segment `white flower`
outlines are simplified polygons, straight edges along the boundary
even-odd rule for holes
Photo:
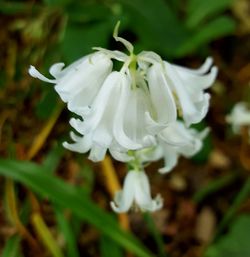
[[[240,128],[243,126],[250,126],[250,111],[247,107],[247,104],[243,102],[238,102],[240,103],[235,104],[230,114],[226,116],[226,121],[231,124],[232,124],[232,126],[234,133],[238,134],[240,132]]]
[[[178,118],[178,114],[183,118],[186,125],[199,122],[207,114],[210,95],[203,91],[211,86],[217,74],[217,67],[212,67],[212,59],[208,58],[201,68],[193,70],[170,64],[162,60],[160,56],[152,52],[142,52],[137,55],[133,54],[133,44],[118,36],[118,25],[114,31],[114,39],[124,44],[128,51],[128,55],[118,51],[112,51],[101,48],[96,48],[96,52],[80,59],[64,69],[64,63],[53,64],[49,73],[56,79],[47,79],[31,65],[29,72],[31,76],[50,83],[55,84],[55,89],[62,99],[67,105],[69,110],[79,115],[79,119],[71,119],[70,124],[80,135],[70,133],[74,144],[64,143],[65,148],[82,153],[90,152],[89,158],[94,161],[102,161],[108,149],[116,160],[126,161],[132,158],[128,154],[128,150],[138,150],[154,146],[161,141],[162,134],[167,134],[171,126]],[[113,71],[113,60],[123,64],[119,71]]]
[[[208,93],[204,93],[204,90],[210,87],[213,83],[217,75],[218,69],[214,65],[212,68],[212,58],[209,57],[201,67],[197,70],[189,69],[179,66],[171,64],[165,61],[160,61],[156,54],[151,52],[142,52],[138,57],[139,61],[141,61],[140,66],[145,68],[149,66],[142,63],[147,61],[153,64],[147,69],[147,78],[150,94],[156,115],[154,118],[147,114],[151,131],[160,131],[162,127],[166,126],[166,124],[175,120],[177,116],[177,109],[179,113],[183,118],[187,126],[199,122],[204,118],[208,111],[210,95]]]
[[[130,88],[129,90],[130,79],[126,74],[114,71],[108,75],[94,101],[88,114],[84,115],[84,121],[77,119],[71,119],[70,123],[75,130],[85,136],[81,138],[74,136],[71,138],[76,142],[73,144],[64,143],[65,147],[71,150],[84,153],[91,149],[89,158],[94,161],[99,161],[103,159],[108,148],[110,148],[114,151],[120,147],[118,146],[128,149],[135,149],[140,148],[143,146],[129,138],[124,131],[124,121],[125,113],[129,98]]]
[[[133,206],[137,207],[142,211],[148,211],[152,212],[161,209],[163,205],[163,201],[159,194],[155,199],[151,198],[149,182],[147,176],[144,171],[138,171],[132,170],[127,173],[124,183],[123,190],[116,193],[115,197],[113,202],[111,202],[111,206],[114,211],[119,213],[126,212]]]
[[[57,63],[51,66],[50,73],[55,79],[49,79],[45,77],[31,65],[29,72],[30,75],[43,81],[55,84],[55,89],[60,96],[62,100],[68,104],[68,109],[73,112],[81,116],[88,112],[91,105],[106,78],[111,72],[113,65],[111,59],[106,55],[97,51],[96,53],[86,56],[78,60],[63,70],[64,63]]]
[[[175,101],[174,96],[168,83],[165,75],[163,71],[162,63],[154,63],[148,70],[147,74],[147,78],[149,89],[149,93],[153,106],[155,110],[155,117],[152,117],[148,112],[146,113],[148,121],[150,126],[148,128],[151,132],[156,133],[161,130],[169,124],[177,119],[177,110]],[[156,129],[155,131],[152,129]]]
[[[137,151],[137,158],[145,163],[159,160],[163,158],[164,160],[165,166],[158,171],[164,173],[171,171],[177,164],[179,156],[183,156],[189,159],[200,151],[203,145],[203,140],[207,135],[210,129],[204,129],[201,133],[192,128],[186,128],[183,122],[178,121],[171,124],[161,132],[157,135],[157,143],[155,147],[144,149]]]
[[[186,128],[182,122],[177,121],[177,122],[172,124],[161,132],[159,135],[159,144],[162,149],[165,166],[158,171],[164,173],[171,171],[177,164],[179,156],[183,156],[187,158],[191,158],[200,151],[203,145],[203,139],[208,135],[209,129],[207,128],[200,132],[192,128]]]

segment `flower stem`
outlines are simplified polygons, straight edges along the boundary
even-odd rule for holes
[[[223,177],[219,178],[215,181],[213,181],[194,194],[193,199],[193,201],[197,204],[201,203],[203,200],[203,199],[212,194],[229,185],[237,179],[237,174],[233,173]]]
[[[141,161],[139,159],[136,154],[136,151],[133,151],[132,150],[128,151],[128,153],[129,155],[134,157],[134,159],[128,163],[129,167],[131,167],[133,169],[131,170],[137,171],[141,171],[143,169]],[[129,168],[129,169],[130,171],[131,169]]]
[[[223,231],[227,225],[234,216],[238,210],[243,201],[244,201],[249,197],[250,193],[250,178],[248,178],[240,191],[235,198],[232,204],[226,213],[219,225],[215,236],[214,239],[215,241],[218,237]]]
[[[114,197],[115,193],[120,190],[121,190],[121,186],[117,177],[117,175],[111,159],[109,156],[106,156],[104,160],[101,163],[101,167],[105,177],[106,178],[105,181],[107,188],[111,196]],[[120,214],[119,215],[119,222],[122,228],[126,231],[130,231],[130,227],[128,215],[124,213]]]

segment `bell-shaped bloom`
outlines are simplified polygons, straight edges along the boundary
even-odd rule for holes
[[[129,99],[126,109],[124,120],[124,130],[128,137],[139,144],[143,147],[147,147],[151,145],[155,142],[155,138],[147,129],[147,123],[145,114],[153,112],[147,89],[141,88],[135,88],[137,89],[130,90]],[[123,144],[120,144],[124,147],[127,147]]]
[[[162,63],[154,63],[148,70],[147,75],[147,79],[149,87],[149,94],[155,111],[154,113],[155,117],[152,117],[148,112],[146,113],[148,124],[148,128],[152,133],[156,133],[166,127],[169,123],[174,122],[177,118],[177,110],[175,100],[169,84],[163,71]]]
[[[217,67],[212,67],[211,71],[209,71],[210,67],[206,66],[209,70],[200,69],[202,73],[196,72],[176,66],[169,64],[171,63],[164,62],[165,71],[167,75],[168,80],[172,90],[177,97],[177,99],[180,109],[181,114],[187,126],[191,124],[200,122],[204,118],[208,111],[210,95],[207,93],[203,91],[212,85],[217,75]],[[208,73],[204,75],[203,73]]]
[[[153,147],[146,149],[139,150],[137,153],[137,157],[143,162],[145,163],[159,160],[163,158],[164,160],[164,167],[158,170],[161,173],[166,173],[172,170],[177,164],[179,157],[183,156],[189,159],[200,151],[203,145],[203,139],[208,135],[209,129],[207,128],[200,132],[195,129],[191,128],[187,128],[180,120],[176,122],[172,123],[166,128],[157,135],[157,144]]]
[[[30,75],[43,81],[55,84],[55,89],[64,102],[66,102],[69,110],[77,114],[79,118],[70,120],[70,124],[79,134],[71,133],[72,143],[64,143],[65,148],[82,153],[90,152],[89,158],[94,161],[102,161],[108,149],[115,159],[127,162],[132,157],[127,153],[131,150],[142,150],[146,148],[155,148],[156,144],[179,147],[179,141],[188,141],[179,131],[176,136],[170,128],[176,124],[179,115],[188,127],[191,123],[197,123],[203,119],[208,110],[210,94],[204,92],[214,81],[217,74],[217,68],[212,65],[212,59],[208,58],[204,64],[197,70],[188,69],[163,61],[160,56],[153,52],[142,52],[137,55],[133,53],[133,44],[118,36],[118,24],[113,32],[115,40],[121,42],[127,49],[130,54],[125,54],[119,51],[113,51],[101,48],[94,48],[99,51],[82,58],[65,68],[63,63],[56,63],[48,70],[55,79],[48,79],[32,66],[29,70]],[[123,63],[120,71],[113,71],[113,60]],[[160,150],[153,154],[152,158],[159,156]],[[180,150],[176,150],[184,155]]]
[[[190,158],[196,154],[200,151],[203,145],[203,139],[208,135],[209,129],[207,128],[200,132],[192,128],[186,128],[183,122],[177,121],[165,129],[158,135],[160,147],[162,148],[165,166],[158,171],[164,173],[171,171],[176,165],[178,160],[179,156],[183,156],[187,158]]]
[[[233,129],[234,133],[238,134],[240,131],[241,127],[246,126],[250,126],[250,110],[247,108],[247,104],[243,102],[238,102],[240,103],[235,104],[230,114],[226,116],[226,121],[231,124]]]
[[[89,158],[94,161],[99,161],[103,159],[107,150],[110,149],[114,156],[122,158],[122,154],[120,149],[130,149],[134,150],[142,147],[142,145],[133,138],[132,135],[126,134],[125,125],[125,114],[129,99],[130,93],[130,79],[128,75],[120,72],[114,71],[108,75],[92,104],[90,111],[85,115],[84,120],[71,118],[70,123],[77,132],[84,136],[81,138],[75,135],[71,138],[76,142],[72,144],[64,143],[65,147],[71,150],[83,153],[91,150]]]
[[[96,53],[83,57],[64,69],[64,63],[57,63],[51,66],[50,73],[55,79],[49,79],[44,76],[32,66],[30,67],[29,71],[30,75],[43,81],[55,84],[55,89],[63,101],[68,104],[68,109],[73,112],[81,116],[86,114],[89,110],[90,106],[100,89],[103,83],[107,77],[111,72],[112,68],[112,62],[108,56],[100,52],[96,52]]]
[[[208,58],[202,66],[198,69],[194,70],[171,64],[165,61],[160,61],[156,54],[151,52],[142,52],[139,56],[140,62],[139,66],[142,68],[147,69],[147,78],[152,104],[155,110],[155,116],[151,117],[147,114],[149,130],[152,132],[158,133],[167,124],[176,120],[177,114],[177,110],[179,115],[183,117],[184,121],[187,126],[199,122],[204,118],[208,111],[210,95],[204,92],[204,90],[210,87],[214,82],[218,72],[218,68],[212,65],[212,58]],[[151,62],[152,66],[149,66],[144,62]]]
[[[120,213],[127,212],[130,208],[135,207],[135,209],[139,209],[142,211],[148,211],[152,212],[161,209],[163,205],[163,201],[159,194],[156,198],[152,199],[150,191],[150,187],[149,183],[148,178],[144,171],[138,171],[132,170],[127,173],[124,183],[122,191],[116,192],[114,200],[111,204],[112,209],[116,212]]]
[[[178,99],[183,118],[187,126],[191,124],[200,122],[204,118],[208,111],[210,95],[208,93],[204,93],[204,90],[210,87],[214,82],[216,78],[218,71],[217,67],[213,66],[211,69],[212,62],[212,58],[208,58],[201,68],[197,70],[192,70],[177,66],[171,66],[167,63],[165,63],[165,67],[167,74],[169,71],[169,75],[174,92],[176,92]]]

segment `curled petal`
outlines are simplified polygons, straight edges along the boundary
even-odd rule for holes
[[[35,67],[31,65],[28,71],[31,76],[35,78],[37,78],[45,82],[52,83],[57,83],[57,80],[55,79],[49,79],[47,78],[38,71]]]
[[[53,65],[52,65],[49,70],[49,72],[52,76],[56,78],[60,77],[60,75],[62,72],[62,70],[65,65],[64,63],[57,63]]]
[[[169,145],[165,145],[163,146],[164,156],[164,167],[160,168],[159,171],[160,173],[164,174],[170,172],[177,164],[177,163],[179,156],[177,152],[175,151],[174,147],[168,146]]]
[[[207,112],[209,104],[209,98],[210,100],[209,94],[204,94],[201,101],[197,102],[195,102],[191,95],[189,93],[187,89],[188,85],[184,85],[184,81],[182,81],[182,80],[174,67],[166,62],[164,62],[165,67],[168,75],[168,80],[172,88],[176,92],[179,102],[182,111],[183,117],[187,125],[188,126],[193,123],[197,123],[201,121],[203,119]]]
[[[110,153],[114,159],[122,162],[129,162],[133,160],[134,159],[131,155],[130,157],[127,152],[118,151],[118,150],[109,149]]]
[[[72,127],[79,133],[83,135],[81,127],[83,126],[83,121],[79,120],[81,119],[71,118],[69,122]]]
[[[188,73],[192,73],[197,75],[201,75],[207,73],[211,67],[213,63],[213,58],[211,57],[207,57],[204,63],[197,69],[192,69],[184,67],[178,65],[174,65],[174,66],[183,71],[186,71]]]
[[[218,68],[216,67],[212,67],[211,71],[208,73],[204,75],[197,75],[190,72],[185,71],[178,68],[176,69],[181,79],[190,87],[187,88],[191,88],[194,90],[204,90],[210,87],[214,82],[217,76],[218,72]]]
[[[162,150],[165,166],[158,171],[164,173],[171,171],[176,165],[179,157],[181,155],[189,158],[193,156],[201,150],[203,144],[202,140],[206,137],[209,131],[209,127],[200,132],[194,129],[190,128],[186,128],[184,124],[178,121],[170,126],[159,134],[159,143]],[[173,144],[176,142],[179,144]]]
[[[76,142],[71,144],[67,142],[64,142],[63,145],[65,148],[70,150],[73,151],[81,153],[85,153],[90,150],[90,149],[92,145],[92,140],[91,135],[86,135],[82,137],[77,136],[76,134],[72,132],[71,134],[71,138]]]

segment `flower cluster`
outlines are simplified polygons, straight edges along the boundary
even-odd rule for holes
[[[114,30],[114,39],[124,44],[130,54],[117,51],[112,51],[101,48],[94,48],[96,52],[82,58],[65,68],[63,63],[57,63],[52,66],[49,71],[54,78],[50,79],[41,74],[35,67],[31,66],[29,70],[30,75],[43,81],[55,84],[55,89],[61,98],[67,105],[69,110],[77,114],[80,118],[71,118],[70,123],[77,133],[71,132],[72,143],[65,142],[64,147],[80,153],[90,152],[89,157],[92,161],[102,161],[108,149],[115,160],[134,163],[135,159],[142,163],[164,158],[165,166],[159,172],[168,172],[175,166],[179,155],[190,157],[199,151],[202,145],[202,140],[207,133],[207,129],[200,133],[193,129],[189,128],[190,125],[200,122],[205,116],[208,110],[210,95],[204,91],[213,84],[217,74],[217,67],[213,66],[212,58],[208,58],[199,69],[189,69],[175,65],[163,60],[154,52],[144,51],[136,55],[134,53],[133,44],[118,36],[118,25]],[[136,167],[133,171],[129,172],[125,180],[124,192],[118,194],[112,208],[118,211],[127,211],[134,200],[144,210],[158,210],[162,204],[160,200],[151,200],[147,177],[141,168]],[[120,70],[114,70],[114,62],[122,62]],[[177,121],[180,117],[184,121]]]

